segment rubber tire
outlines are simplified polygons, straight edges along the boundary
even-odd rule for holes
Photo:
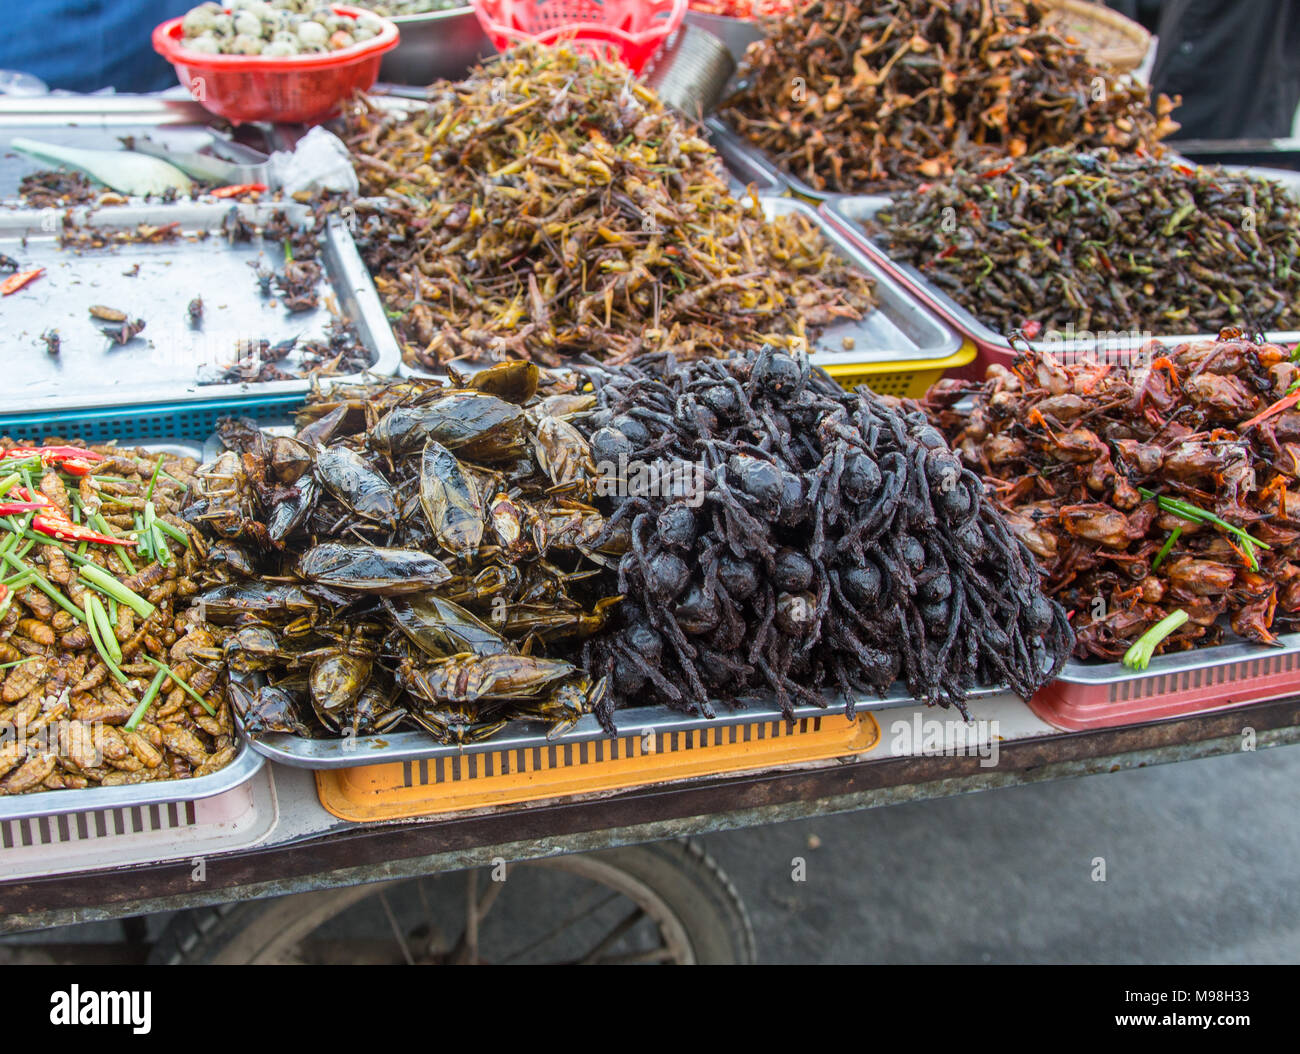
[[[674,913],[687,933],[697,965],[751,964],[757,960],[753,928],[737,890],[716,862],[694,841],[686,839],[624,847],[587,854],[630,875],[652,889]],[[285,927],[303,927],[309,932],[382,887],[410,881],[403,879],[392,882],[343,887],[190,910],[173,918],[152,949],[148,960],[154,964],[248,964]]]

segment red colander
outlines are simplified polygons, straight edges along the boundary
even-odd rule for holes
[[[329,53],[270,58],[254,55],[212,55],[185,49],[182,39],[182,18],[175,18],[156,27],[152,36],[153,48],[175,67],[180,83],[189,89],[194,99],[210,111],[236,124],[253,121],[317,124],[338,114],[342,102],[355,92],[369,89],[377,81],[383,54],[399,44],[399,31],[393,23],[384,19],[382,31],[370,40]],[[331,4],[332,12],[355,19],[364,12],[359,8]]]
[[[567,42],[618,58],[634,72],[639,72],[669,35],[682,23],[689,0],[471,0],[482,27],[500,52],[515,44],[529,40],[547,44]]]

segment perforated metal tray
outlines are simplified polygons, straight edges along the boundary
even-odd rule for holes
[[[458,745],[438,744],[423,732],[415,731],[347,739],[309,739],[278,733],[253,741],[254,748],[273,761],[290,766],[313,769],[335,769],[402,761],[453,757],[488,752],[545,747],[560,747],[609,738],[593,715],[586,715],[565,733],[548,740],[546,724],[534,721],[514,720],[498,734],[481,742]],[[780,708],[771,700],[762,700],[736,711],[720,705],[716,717],[711,719],[657,706],[617,711],[616,718],[620,735],[662,735],[693,730],[766,723],[782,719]],[[865,713],[918,705],[899,685],[882,698],[868,697],[857,702],[857,712]],[[795,707],[795,719],[842,715],[847,710],[843,701],[833,701],[824,709],[809,705]],[[970,699],[999,694],[1000,688],[970,692]]]
[[[837,195],[824,191],[820,191],[781,168],[764,152],[747,141],[730,126],[722,116],[714,115],[704,122],[710,141],[718,151],[728,168],[740,179],[747,178],[789,191],[799,197],[815,202],[824,201]]]
[[[862,251],[858,244],[824,219],[812,205],[789,197],[761,197],[760,204],[768,218],[798,214],[812,222],[840,258],[873,281],[876,306],[860,321],[842,320],[824,329],[813,345],[811,360],[821,366],[866,364],[886,362],[943,359],[955,354],[961,347],[961,337],[931,313],[871,255]],[[850,350],[843,347],[844,338],[852,339],[853,346]]]

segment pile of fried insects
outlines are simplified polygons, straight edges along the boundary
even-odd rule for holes
[[[411,366],[437,370],[447,363],[522,358],[552,367],[582,358],[621,363],[645,352],[670,350],[679,358],[719,356],[769,343],[788,348],[807,347],[821,329],[840,319],[861,319],[872,305],[870,282],[838,258],[810,220],[798,214],[768,220],[752,196],[737,200],[713,146],[622,67],[565,47],[520,46],[472,71],[463,82],[437,84],[427,105],[407,115],[365,100],[348,115],[346,137],[362,187],[355,237]]]
[[[194,458],[107,446],[21,446],[5,439],[0,454],[0,551],[4,577],[0,584],[0,726],[10,733],[0,745],[0,794],[127,784],[208,775],[234,759],[238,743],[217,651],[194,596],[206,549],[203,536],[177,516],[198,465]]]
[[[620,708],[657,703],[704,715],[766,695],[784,708],[886,691],[899,679],[917,699],[961,708],[973,688],[1005,684],[1026,697],[1058,670],[1074,642],[1062,609],[1043,596],[1032,556],[986,502],[979,478],[962,466],[924,416],[866,392],[848,394],[802,359],[771,348],[725,360],[678,362],[666,354],[552,376],[527,363],[504,363],[469,376],[344,387],[313,395],[292,432],[277,434],[234,420],[221,426],[228,451],[201,472],[185,516],[212,538],[203,608],[222,628],[235,698],[249,734],[358,735],[419,727],[447,744],[485,739],[516,717],[546,721],[555,735],[591,711],[612,731]],[[637,486],[633,477],[676,481],[673,486]]]

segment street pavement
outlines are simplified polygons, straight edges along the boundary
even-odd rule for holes
[[[731,877],[749,909],[763,962],[799,963],[1295,963],[1300,956],[1300,819],[1296,809],[1300,775],[1300,747],[1286,747],[891,807],[707,836],[701,841]],[[118,924],[99,924],[6,939],[0,946],[0,961],[58,960],[57,941],[116,941]],[[163,920],[154,918],[148,930],[156,934]]]
[[[1292,963],[1300,961],[1300,813],[1300,747],[1280,748],[928,801],[709,836],[703,843],[732,878],[749,908],[763,961],[805,963]],[[804,859],[804,881],[793,881],[796,856]]]

